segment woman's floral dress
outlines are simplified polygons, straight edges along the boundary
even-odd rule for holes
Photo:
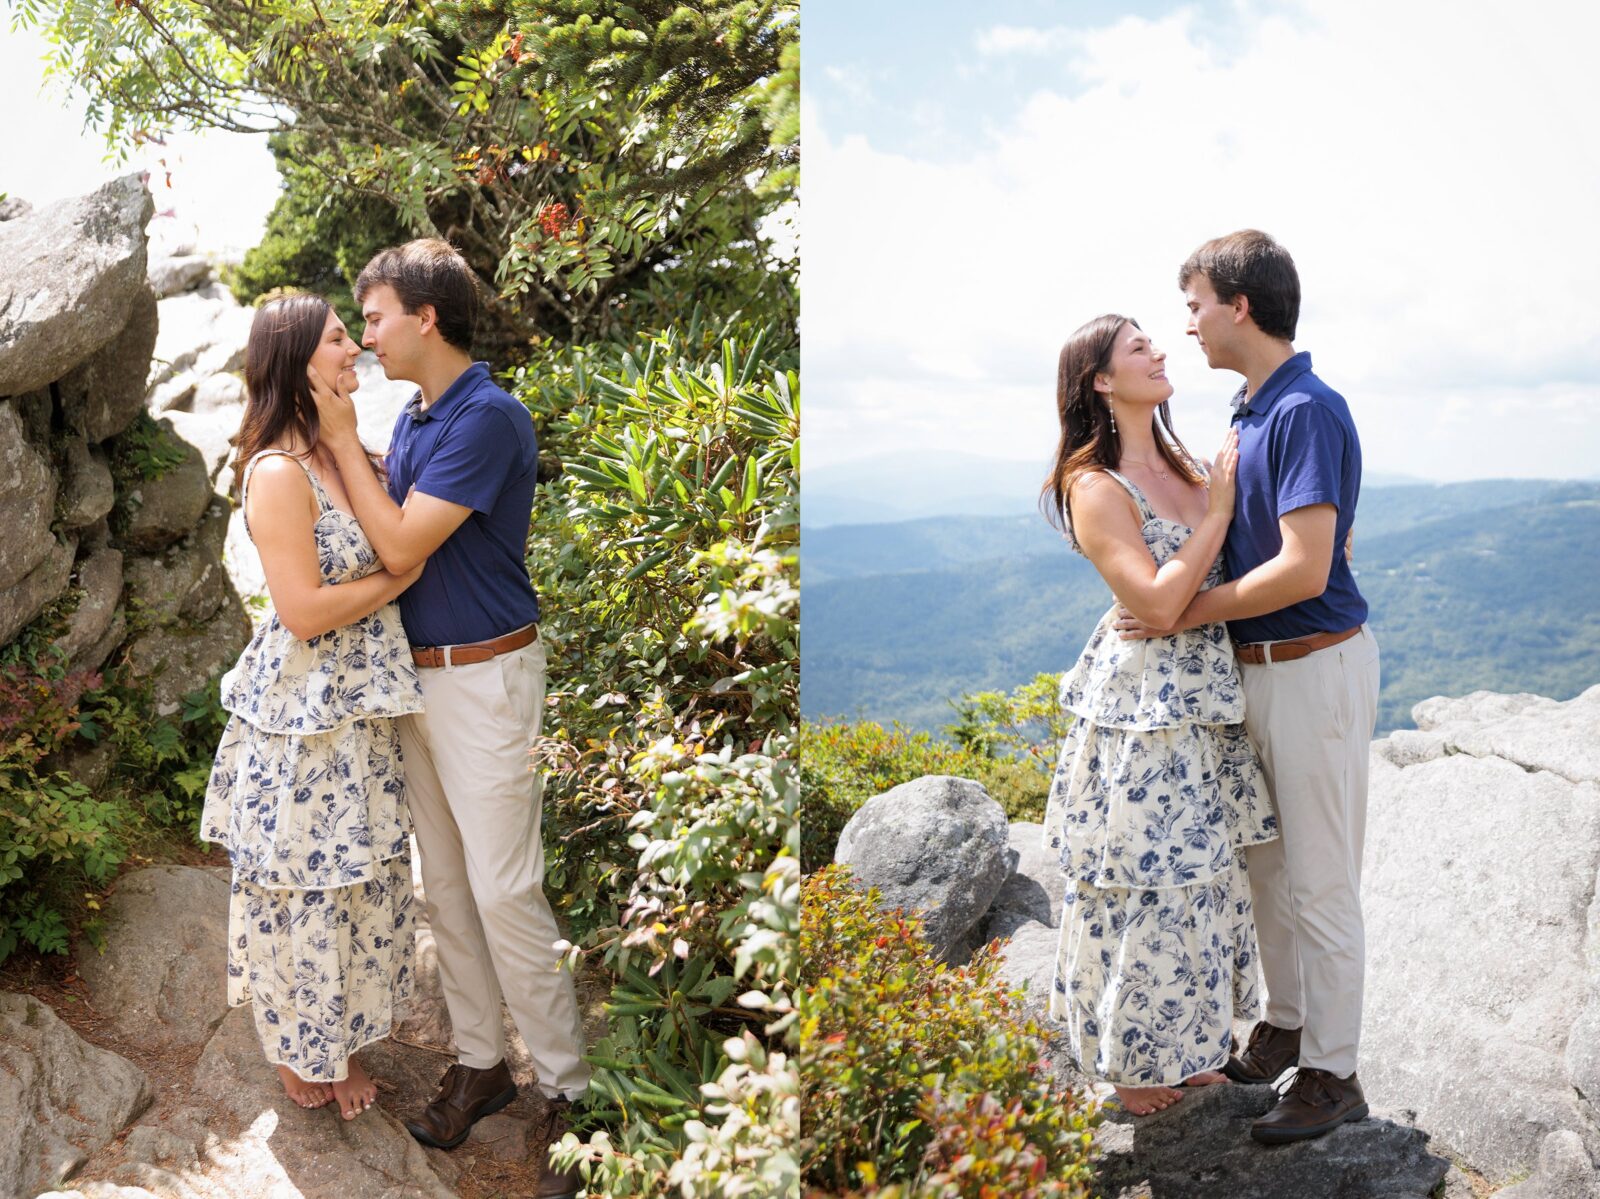
[[[1124,642],[1114,630],[1115,604],[1099,622],[1075,667],[1061,681],[1061,703],[1077,717],[1063,744],[1047,805],[1044,837],[1070,877],[1049,1011],[1066,1026],[1071,1049],[1082,1070],[1121,1085],[1171,1085],[1227,1062],[1233,1017],[1252,1018],[1258,1005],[1255,929],[1242,848],[1275,839],[1278,827],[1260,767],[1242,726],[1245,698],[1224,624],[1209,624],[1168,637]],[[1192,530],[1157,516],[1138,488],[1120,474],[1108,471],[1135,498],[1145,541],[1158,566],[1176,554]],[[1220,555],[1202,587],[1221,582]]]
[[[202,817],[202,838],[226,846],[234,866],[229,926],[228,995],[232,1007],[250,1003],[267,1058],[307,1080],[330,1082],[346,1078],[349,1053],[390,1033],[394,1003],[411,993],[415,920],[409,837],[411,830],[394,716],[422,711],[422,694],[396,605],[391,603],[364,618],[306,641],[295,638],[272,612],[221,683],[222,705],[231,714],[215,758]],[[357,519],[334,505],[310,469],[306,470],[321,509],[314,531],[324,583],[347,583],[382,568]],[[262,457],[282,451],[266,451],[245,466],[244,488]]]

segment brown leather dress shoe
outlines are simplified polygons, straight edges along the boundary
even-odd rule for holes
[[[1301,1029],[1286,1030],[1278,1028],[1264,1021],[1259,1021],[1252,1030],[1246,1048],[1242,1054],[1230,1056],[1222,1071],[1231,1081],[1243,1084],[1272,1083],[1287,1069],[1298,1064],[1301,1036]]]
[[[1322,1069],[1301,1067],[1288,1090],[1273,1109],[1252,1124],[1251,1135],[1257,1141],[1266,1144],[1279,1144],[1321,1137],[1343,1123],[1366,1119],[1369,1109],[1355,1073],[1341,1079]]]
[[[578,1169],[561,1170],[550,1163],[548,1156],[549,1147],[559,1141],[566,1132],[571,1130],[569,1115],[572,1101],[562,1098],[547,1100],[546,1114],[537,1135],[546,1143],[544,1167],[532,1199],[575,1199],[584,1184]]]
[[[406,1122],[405,1126],[414,1138],[423,1144],[442,1149],[454,1148],[466,1139],[476,1121],[503,1108],[516,1097],[517,1090],[507,1065],[503,1061],[487,1069],[471,1068],[458,1063],[450,1066],[441,1080],[438,1094],[417,1119]]]

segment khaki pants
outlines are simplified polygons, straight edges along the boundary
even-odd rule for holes
[[[552,946],[561,936],[542,888],[544,868],[541,835],[542,776],[531,770],[530,749],[541,728],[545,685],[545,648],[538,642],[479,664],[418,669],[427,711],[398,719],[409,803],[414,820],[427,907],[460,1062],[475,1068],[489,1068],[503,1059],[505,1048],[500,1009],[502,996],[530,1052],[543,1093],[576,1097],[586,1089],[590,1070],[582,1060],[582,1031],[572,976]]]
[[[1356,1069],[1363,997],[1365,946],[1359,893],[1367,802],[1369,745],[1374,730],[1379,679],[1379,649],[1369,629],[1356,636],[1291,662],[1240,665],[1246,699],[1245,727],[1261,761],[1280,821],[1280,839],[1246,849],[1263,973],[1268,994],[1266,1020],[1278,1028],[1303,1028],[1300,1063],[1346,1077]]]

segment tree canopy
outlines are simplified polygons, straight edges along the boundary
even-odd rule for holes
[[[793,318],[792,271],[773,270],[760,222],[794,194],[798,170],[798,10],[796,1],[717,0],[692,6],[590,0],[399,3],[388,0],[125,0],[18,0],[15,20],[46,31],[55,49],[52,68],[88,95],[90,121],[122,152],[175,126],[276,133],[298,222],[314,222],[330,208],[385,212],[410,235],[443,237],[459,247],[501,301],[495,308],[502,351],[547,338],[576,341],[666,325],[680,299],[693,295],[726,313],[749,305],[768,317]]]

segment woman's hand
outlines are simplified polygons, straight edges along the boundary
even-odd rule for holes
[[[1219,515],[1231,521],[1235,505],[1238,456],[1238,429],[1230,428],[1213,462],[1208,487],[1208,515]]]

